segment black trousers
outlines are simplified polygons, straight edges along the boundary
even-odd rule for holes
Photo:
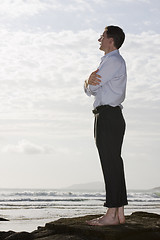
[[[98,150],[105,182],[106,194],[106,201],[103,205],[109,208],[115,208],[123,206],[128,204],[127,199],[125,179],[124,173],[123,160],[121,156],[121,149],[123,141],[125,130],[125,121],[123,117],[121,109],[119,106],[115,107],[107,106],[109,105],[105,105],[99,107],[93,111],[95,115],[94,134],[96,145]]]

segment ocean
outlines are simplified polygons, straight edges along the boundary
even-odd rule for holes
[[[31,232],[37,229],[38,226],[43,226],[47,223],[61,218],[80,216],[91,214],[104,214],[106,210],[103,206],[104,201],[105,197],[105,192],[97,191],[90,192],[85,190],[85,191],[62,190],[32,189],[0,189],[0,217],[7,219],[11,221],[0,222],[0,231],[7,231],[11,230],[16,231],[26,231]],[[129,215],[133,212],[138,211],[144,211],[156,213],[160,214],[160,192],[135,190],[133,191],[128,191],[128,200],[129,204],[125,208],[125,215]]]

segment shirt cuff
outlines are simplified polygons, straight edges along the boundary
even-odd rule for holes
[[[84,92],[90,97],[92,95],[89,89],[89,88],[84,85]]]
[[[89,96],[91,96],[92,95],[89,88],[88,89],[88,85],[87,88],[85,82],[84,84],[84,92]]]

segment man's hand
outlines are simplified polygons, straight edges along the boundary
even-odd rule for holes
[[[101,80],[100,79],[98,79],[102,77],[96,73],[100,70],[98,68],[96,71],[92,72],[87,82],[88,82],[89,85],[94,85],[95,86],[100,84]]]

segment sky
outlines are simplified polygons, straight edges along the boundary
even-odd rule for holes
[[[119,51],[126,61],[128,78],[126,99],[123,104],[123,112],[127,125],[122,152],[125,170],[127,189],[148,189],[160,186],[160,81],[159,77],[160,65],[160,0],[154,0],[26,0],[0,0],[0,7],[0,188],[63,188],[74,184],[103,181],[102,173],[99,159],[93,136],[94,117],[91,111],[94,98],[86,96],[83,90],[84,81],[98,66],[103,53],[99,49],[99,44],[97,40],[107,25],[118,25],[123,29],[126,35],[125,42]]]

